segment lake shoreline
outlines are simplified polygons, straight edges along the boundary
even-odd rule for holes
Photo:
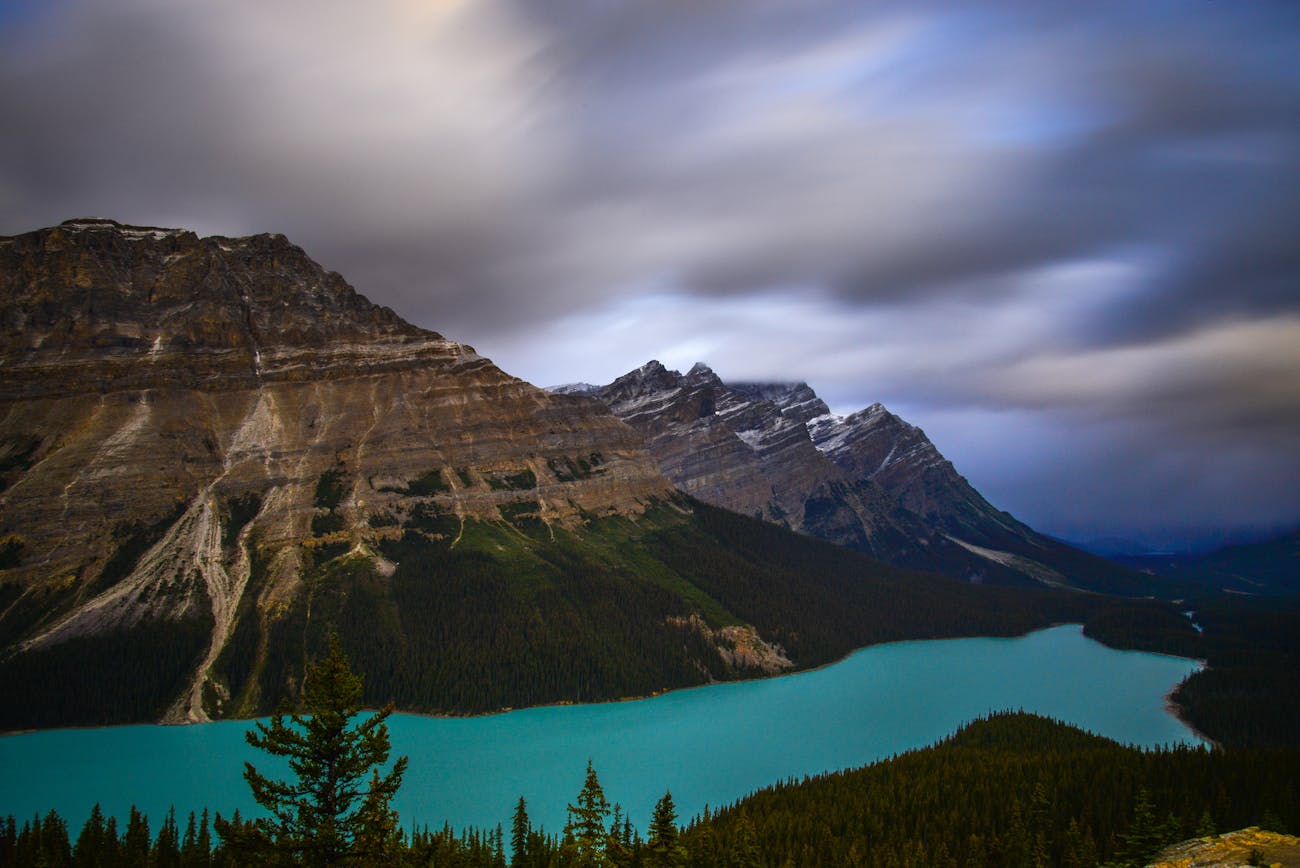
[[[421,718],[455,720],[484,718],[532,709],[613,705],[649,700],[671,694],[723,685],[765,681],[785,678],[818,672],[843,663],[854,655],[875,648],[921,642],[938,642],[974,639],[1020,639],[1042,631],[1070,625],[1078,626],[1082,634],[1083,624],[1075,621],[1051,622],[1021,633],[1002,635],[981,634],[962,636],[922,637],[881,642],[857,647],[837,658],[817,665],[782,672],[723,681],[715,680],[699,684],[668,687],[646,694],[586,702],[561,700],[531,705],[507,707],[481,712],[439,712],[394,708],[392,713]],[[213,724],[266,720],[272,715],[233,717],[204,721],[140,721],[106,724],[88,724],[0,731],[0,739],[47,732],[98,730],[137,726],[196,727]],[[1165,697],[1165,709],[1199,738],[1217,747],[1217,743],[1200,732],[1182,717],[1172,699],[1176,686]],[[1183,660],[1196,660],[1204,667],[1206,660],[1159,652],[1114,647],[1084,634],[1085,638],[1111,650],[1128,651]],[[377,713],[380,708],[362,708],[361,712]]]
[[[840,661],[794,673],[805,678],[772,677],[726,683],[715,691],[686,688],[638,700],[518,709],[522,714],[458,716],[403,713],[388,720],[393,752],[411,759],[395,808],[407,822],[489,827],[507,815],[522,794],[547,828],[562,828],[565,805],[582,784],[581,770],[589,760],[596,764],[610,799],[630,807],[634,823],[645,825],[651,807],[669,786],[684,816],[782,780],[867,766],[880,759],[940,742],[969,721],[1003,710],[1027,710],[1124,744],[1148,747],[1203,743],[1161,700],[1197,664],[1165,655],[1118,653],[1082,635],[1077,624],[1058,625],[1019,636],[905,640],[856,649]],[[75,826],[98,801],[106,814],[123,815],[132,804],[151,816],[202,808],[255,810],[240,771],[246,761],[271,763],[246,744],[247,722],[231,720],[210,727],[141,725],[36,732],[23,739],[1,740],[0,813],[22,816],[53,809]]]
[[[737,684],[783,678],[821,671],[842,663],[854,655],[872,648],[916,642],[932,642],[971,639],[1012,639],[1023,638],[1034,633],[1077,622],[1054,622],[1022,633],[1003,635],[981,634],[964,636],[920,637],[875,643],[854,648],[837,658],[817,665],[772,674],[751,676],[724,681],[714,680],[705,683],[668,687],[646,694],[585,702],[562,700],[528,705],[504,707],[489,711],[475,712],[449,712],[427,711],[394,708],[392,713],[423,718],[456,720],[483,718],[531,709],[612,705],[648,700],[670,694],[729,684]],[[0,738],[49,732],[99,730],[136,726],[201,727],[208,724],[263,720],[269,719],[272,715],[232,717],[203,721],[146,720],[104,724],[77,724],[44,728],[33,728],[0,731]],[[361,708],[361,712],[377,713],[380,708]]]

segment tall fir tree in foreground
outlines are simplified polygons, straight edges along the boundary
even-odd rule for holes
[[[645,864],[654,868],[679,868],[687,863],[687,854],[680,840],[676,809],[670,791],[666,791],[653,810],[648,841],[645,848]]]
[[[532,831],[530,820],[528,816],[524,797],[520,795],[512,820],[511,849],[511,865],[515,868],[524,868],[528,863],[528,850],[529,838]]]
[[[245,736],[249,744],[272,755],[286,757],[295,779],[284,781],[268,778],[247,762],[244,775],[257,802],[272,816],[242,823],[217,818],[215,824],[229,852],[252,863],[318,866],[386,864],[400,845],[397,813],[389,806],[399,787],[408,761],[400,757],[386,774],[380,774],[391,750],[386,722],[393,706],[354,723],[361,710],[362,679],[353,673],[335,635],[330,635],[327,655],[307,670],[300,712],[275,714],[268,725],[259,722]]]
[[[561,856],[565,864],[579,868],[608,865],[606,818],[610,813],[610,807],[590,759],[587,764],[585,781],[576,803],[567,805],[569,818],[564,833]]]

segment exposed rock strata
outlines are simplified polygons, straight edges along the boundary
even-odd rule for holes
[[[846,417],[836,416],[806,383],[725,383],[701,363],[683,375],[653,361],[603,387],[576,385],[563,390],[594,395],[645,436],[663,473],[682,489],[702,500],[844,545],[899,565],[938,571],[963,580],[1058,586],[1069,585],[1119,592],[1134,591],[1140,586],[1135,574],[1042,536],[988,503],[919,430],[878,404]]]
[[[406,323],[390,310],[371,304],[281,236],[199,238],[190,232],[122,226],[111,221],[82,220],[0,241],[0,537],[8,545],[0,628],[24,650],[157,618],[212,617],[211,643],[192,690],[174,709],[175,716],[202,719],[203,674],[224,645],[256,557],[267,565],[258,608],[270,613],[293,597],[305,554],[322,545],[363,548],[414,509],[485,519],[522,502],[542,521],[579,526],[585,515],[636,514],[648,500],[671,491],[637,434],[589,397],[553,395],[504,373],[472,349]],[[35,594],[54,594],[60,604],[42,609],[24,605]],[[135,561],[120,555],[128,542],[148,547]],[[233,514],[251,510],[239,525]]]
[[[669,622],[678,627],[691,630],[715,648],[724,666],[732,671],[754,671],[770,674],[774,674],[792,669],[794,665],[781,646],[765,641],[752,627],[745,625],[730,625],[714,630],[697,613],[686,617],[669,618]],[[713,674],[705,664],[701,663],[711,679]]]

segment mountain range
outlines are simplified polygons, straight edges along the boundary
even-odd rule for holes
[[[1269,540],[1227,546],[1202,554],[1127,555],[1115,559],[1133,568],[1183,582],[1189,587],[1247,595],[1293,595],[1300,592],[1300,529]]]
[[[192,232],[82,219],[0,240],[0,695],[0,729],[145,720],[189,721],[264,713],[298,692],[306,663],[335,631],[366,681],[366,701],[422,711],[479,712],[519,705],[608,699],[819,665],[872,642],[960,635],[1006,635],[1089,615],[1109,601],[1044,585],[1136,591],[1122,568],[1100,578],[1100,564],[1036,534],[986,503],[914,428],[876,406],[840,421],[804,386],[724,385],[704,367],[683,377],[652,364],[589,396],[548,392],[507,374],[477,352],[371,303],[281,235],[200,238]]]
[[[652,361],[604,386],[583,384],[555,387],[554,392],[595,396],[644,437],[663,474],[685,492],[704,501],[856,550],[896,565],[941,573],[962,581],[1079,589],[1140,596],[1161,588],[1159,582],[1041,534],[992,505],[961,476],[924,433],[878,403],[847,416],[835,415],[807,383],[725,383],[703,362],[683,374]]]

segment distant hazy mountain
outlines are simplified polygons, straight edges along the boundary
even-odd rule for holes
[[[965,581],[1082,588],[1112,593],[1142,595],[1161,585],[1124,568],[1040,534],[988,503],[935,447],[922,431],[877,404],[847,416],[836,416],[806,383],[725,383],[703,363],[682,374],[653,361],[607,385],[564,387],[600,398],[614,413],[643,434],[664,475],[685,491],[702,500],[870,554],[894,564],[937,571]]]
[[[1209,590],[1251,594],[1300,594],[1300,529],[1275,539],[1257,543],[1228,546],[1209,553],[1197,555],[1148,555],[1115,557],[1118,561],[1141,571],[1199,585]]]

